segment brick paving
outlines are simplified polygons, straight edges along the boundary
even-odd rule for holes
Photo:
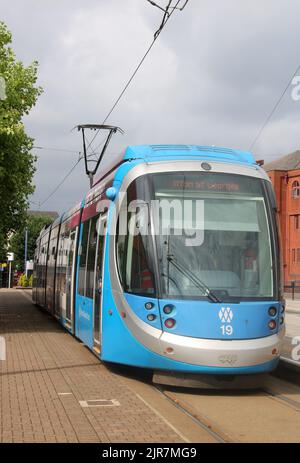
[[[6,361],[0,361],[0,442],[182,442],[181,438],[125,384],[119,376],[113,373],[104,365],[81,343],[63,330],[57,322],[44,312],[31,304],[28,291],[26,296],[23,291],[0,289],[0,336],[4,336],[6,343]],[[121,405],[110,407],[93,407],[85,408],[80,405],[80,400],[116,399]]]

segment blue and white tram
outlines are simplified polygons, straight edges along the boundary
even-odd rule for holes
[[[262,168],[258,166],[250,153],[221,148],[184,145],[129,146],[122,157],[105,171],[82,202],[41,232],[37,245],[35,259],[33,301],[56,316],[62,325],[105,361],[153,369],[157,381],[174,384],[206,385],[223,384],[246,377],[256,384],[259,374],[274,370],[278,364],[284,332],[284,303],[281,285],[280,249],[277,226],[275,198],[270,180]]]

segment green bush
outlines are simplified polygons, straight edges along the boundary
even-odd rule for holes
[[[33,275],[31,275],[28,282],[28,286],[31,287],[32,287],[33,283]]]
[[[26,274],[22,274],[20,277],[18,282],[18,286],[25,287],[31,286],[30,285],[30,278],[29,280],[26,276]]]

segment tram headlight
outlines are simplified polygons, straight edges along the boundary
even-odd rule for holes
[[[156,315],[152,314],[151,314],[147,315],[147,317],[148,321],[152,322],[156,319]]]
[[[151,302],[147,302],[146,304],[145,302],[145,307],[147,310],[151,310],[154,306],[155,305]]]
[[[284,322],[284,317],[281,317],[280,320],[280,324],[281,326]]]
[[[274,320],[270,320],[268,324],[269,329],[271,330],[275,330],[277,325],[276,321]]]
[[[270,307],[268,311],[270,317],[275,317],[277,314],[277,308],[275,307]]]
[[[176,321],[172,318],[167,318],[169,319],[165,320],[165,326],[170,329],[174,327],[176,323]]]
[[[173,311],[174,307],[173,305],[169,304],[165,306],[164,305],[163,311],[165,314],[169,314]]]

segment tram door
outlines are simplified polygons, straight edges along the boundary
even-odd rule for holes
[[[93,315],[93,348],[95,352],[100,353],[101,347],[101,321],[102,299],[102,290],[104,270],[104,260],[105,236],[105,232],[107,217],[108,216],[104,215],[99,218],[97,226],[98,237],[97,242],[95,263],[94,276],[94,280]]]
[[[73,230],[70,234],[67,252],[67,257],[66,280],[65,284],[66,292],[66,322],[69,328],[72,329],[73,311],[73,287],[75,267],[75,253],[74,251],[77,231]]]

